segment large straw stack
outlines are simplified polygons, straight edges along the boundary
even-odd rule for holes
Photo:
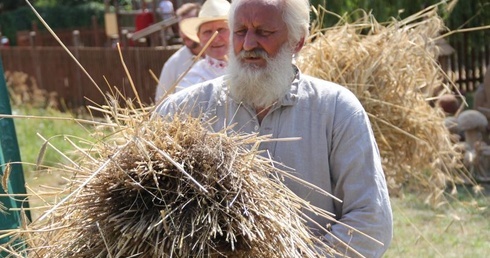
[[[305,47],[299,55],[297,63],[301,70],[305,73],[338,83],[347,87],[358,97],[369,115],[380,150],[391,194],[395,194],[404,187],[427,193],[436,201],[448,183],[461,182],[465,175],[460,171],[460,154],[455,148],[450,138],[450,134],[444,125],[444,114],[439,110],[432,108],[428,101],[437,90],[446,88],[442,81],[444,77],[437,62],[438,50],[435,40],[443,29],[443,23],[436,13],[435,6],[403,20],[395,20],[386,24],[379,24],[371,14],[365,14],[364,18],[354,23],[342,22],[333,27],[324,29],[313,28],[312,42]]]
[[[52,206],[47,212],[15,236],[26,240],[28,257],[237,257],[323,257],[334,250],[324,244],[308,230],[306,223],[308,219],[303,211],[310,210],[331,219],[327,212],[316,209],[292,193],[282,182],[280,178],[290,176],[273,167],[272,161],[261,157],[257,151],[250,147],[264,139],[254,135],[227,135],[223,133],[209,133],[199,119],[191,118],[180,119],[176,117],[171,122],[158,118],[150,118],[146,113],[112,106],[101,111],[115,114],[98,133],[104,135],[101,140],[79,149],[80,160],[73,161],[73,166],[61,166],[62,171],[75,173],[70,190],[65,199]],[[14,251],[19,255],[23,251]]]

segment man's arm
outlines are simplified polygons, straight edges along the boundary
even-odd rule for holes
[[[334,195],[344,201],[335,204],[337,218],[340,222],[351,226],[354,230],[340,224],[332,224],[332,233],[365,257],[381,257],[391,243],[393,226],[391,207],[386,182],[382,168],[379,153],[368,118],[364,110],[360,109],[343,121],[337,122],[334,131],[333,146],[330,158]],[[336,246],[340,252],[353,257],[359,256],[328,235],[329,242]],[[376,241],[360,234],[357,230],[377,240]]]
[[[155,101],[157,104],[159,100],[165,95],[176,79],[177,74],[176,76],[177,71],[176,70],[172,68],[172,66],[168,60],[163,67],[161,73],[160,72],[159,82],[157,86],[155,97]]]

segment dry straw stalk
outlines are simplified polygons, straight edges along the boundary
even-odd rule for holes
[[[441,18],[437,15],[435,5],[425,10],[403,20],[382,24],[378,23],[371,14],[364,13],[364,18],[350,24],[344,20],[330,28],[314,27],[312,31],[312,42],[304,48],[297,59],[297,64],[304,73],[341,84],[351,90],[360,100],[369,115],[382,158],[384,168],[391,194],[395,195],[403,188],[429,193],[431,201],[439,201],[442,193],[448,184],[459,183],[467,179],[461,168],[461,153],[456,148],[450,134],[444,125],[444,112],[430,106],[429,99],[437,98],[436,92],[443,93],[447,92],[448,86],[444,82],[446,78],[437,61],[438,49],[435,42],[444,28]],[[319,10],[319,16],[323,18],[324,12]]]
[[[116,109],[119,123],[115,128],[113,121],[108,123],[104,139],[83,148],[70,171],[77,171],[70,185],[71,193],[15,237],[27,240],[29,248],[25,251],[31,257],[273,257],[316,257],[335,252],[307,229],[306,224],[308,218],[302,211],[312,210],[335,221],[327,212],[316,209],[290,191],[282,182],[283,177],[294,178],[275,168],[273,161],[261,157],[258,152],[248,147],[267,138],[251,135],[228,135],[223,132],[209,133],[199,119],[189,117],[182,120],[177,117],[170,122],[159,119],[148,119],[149,115],[144,112],[136,114],[129,111],[134,109],[107,107],[108,114]]]

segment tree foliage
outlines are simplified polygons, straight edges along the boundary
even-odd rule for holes
[[[401,20],[419,12],[430,6],[437,5],[439,15],[443,18],[448,31],[441,31],[441,35],[449,31],[454,32],[460,30],[474,28],[474,31],[465,35],[455,34],[447,38],[449,44],[459,43],[464,45],[467,50],[487,46],[490,39],[489,29],[475,29],[481,27],[490,25],[490,0],[309,0],[313,7],[318,8],[318,6],[325,7],[328,11],[338,15],[337,17],[333,15],[323,18],[323,26],[328,27],[332,26],[339,22],[340,16],[348,22],[352,22],[357,20],[364,15],[360,10],[372,13],[378,22],[388,22],[392,19],[397,19]],[[318,17],[311,17],[314,20]]]
[[[1,0],[0,3],[0,13],[1,13],[17,9],[18,8],[26,5],[26,3],[25,1],[15,0]]]
[[[54,6],[59,5],[68,6],[72,6],[83,5],[89,3],[102,3],[105,1],[103,0],[36,0],[35,3],[36,6]]]
[[[460,28],[466,28],[482,26],[490,24],[490,2],[487,0],[310,0],[313,7],[323,6],[328,10],[339,15],[350,14],[360,9],[370,12],[374,15],[379,22],[383,22],[388,21],[392,18],[403,19],[418,12],[431,5],[439,4],[439,10],[440,14],[444,19],[448,28],[452,30]],[[334,25],[337,21],[331,19],[325,21],[324,25],[329,26]],[[352,14],[349,19],[355,19],[360,17]]]
[[[95,16],[99,24],[103,24],[103,7],[99,5],[94,5],[90,3],[88,4],[73,6],[67,6],[61,5],[36,7],[37,11],[50,26],[51,28],[56,29],[83,27],[90,27],[92,24],[92,17]],[[16,34],[18,31],[31,30],[35,22],[40,30],[46,29],[45,28],[31,9],[29,6],[24,6],[11,11],[3,13],[0,17],[0,31],[2,35],[8,37],[12,45],[16,45]]]
[[[309,0],[314,7],[321,5],[331,12],[341,15],[354,12],[355,10],[360,9],[373,13],[377,20],[382,22],[387,21],[391,18],[398,18],[402,19],[418,12],[431,5],[439,4],[440,8],[440,15],[445,19],[447,24],[450,29],[455,29],[464,26],[481,26],[486,24],[490,24],[490,16],[484,14],[490,12],[490,2],[487,0],[399,0],[386,0],[382,1],[378,0]],[[327,25],[332,25],[332,23],[327,23]]]

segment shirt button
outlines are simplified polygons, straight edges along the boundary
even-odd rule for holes
[[[254,130],[257,131],[259,130],[259,125],[255,125]]]

